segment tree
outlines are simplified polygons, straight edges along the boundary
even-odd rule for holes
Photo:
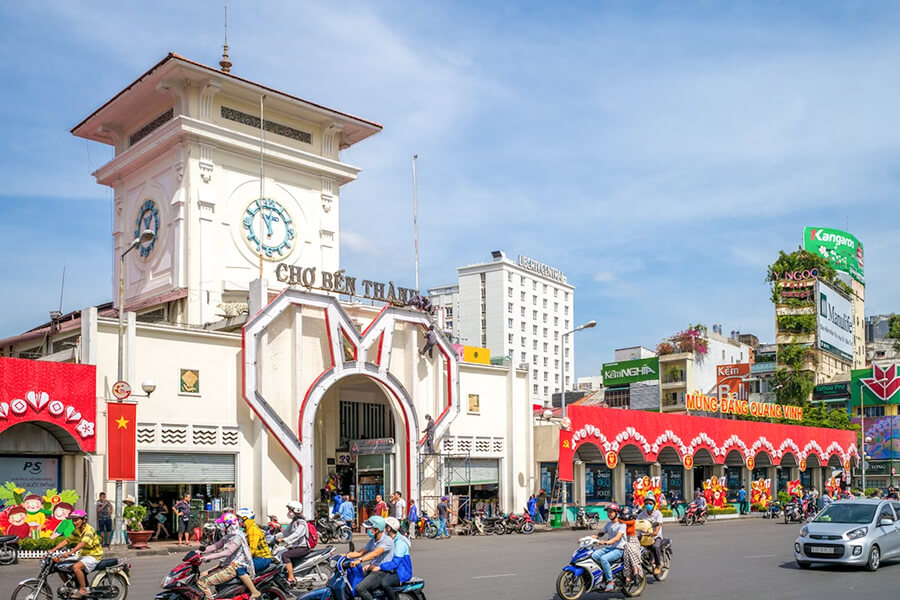
[[[889,331],[886,336],[887,338],[895,340],[893,346],[894,350],[900,352],[900,315],[892,314],[889,319]]]

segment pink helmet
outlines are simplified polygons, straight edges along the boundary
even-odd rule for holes
[[[69,518],[72,519],[79,518],[83,519],[87,519],[87,514],[82,510],[75,510],[70,513]]]

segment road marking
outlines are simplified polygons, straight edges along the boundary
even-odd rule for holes
[[[746,559],[761,558],[767,558],[779,556],[775,554],[770,554],[768,555],[761,555],[747,556],[743,557]]]
[[[485,579],[492,578],[509,577],[514,576],[517,574],[515,573],[506,573],[504,574],[489,575],[481,576],[473,576],[472,579]]]

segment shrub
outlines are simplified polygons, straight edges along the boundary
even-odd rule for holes
[[[718,515],[735,514],[739,511],[733,506],[727,506],[720,508],[713,508],[709,509],[709,515]]]
[[[665,508],[661,508],[660,511],[663,517],[669,517],[673,516],[673,512],[671,509]]]
[[[37,539],[31,538],[23,539],[19,541],[19,546],[22,551],[47,551],[55,547],[62,539],[52,539],[45,537]]]
[[[127,529],[130,531],[141,531],[143,528],[142,522],[145,517],[147,512],[147,508],[141,505],[132,505],[124,508],[123,513],[123,517],[126,523]]]
[[[785,491],[781,491],[777,492],[777,500],[783,505],[788,504],[786,503],[790,502],[790,498],[789,494]]]
[[[765,512],[767,509],[763,507],[763,505],[759,503],[755,503],[751,505],[751,511],[756,512]]]

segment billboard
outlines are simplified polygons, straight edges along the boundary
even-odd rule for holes
[[[803,235],[803,248],[828,260],[832,267],[841,272],[847,273],[859,282],[864,284],[864,258],[863,245],[853,235],[840,230],[827,228],[805,227]]]
[[[650,358],[608,363],[602,364],[603,382],[604,387],[610,387],[629,384],[634,382],[655,380],[659,380],[659,360],[657,356]]]
[[[843,360],[852,361],[854,349],[853,318],[851,301],[841,294],[834,288],[819,279],[817,283],[817,339],[818,347],[834,355]]]
[[[739,363],[733,364],[718,365],[716,368],[717,382],[717,394],[720,400],[727,398],[729,394],[733,394],[736,399],[745,400],[749,400],[749,387],[743,380],[751,373],[751,367],[750,363]]]

